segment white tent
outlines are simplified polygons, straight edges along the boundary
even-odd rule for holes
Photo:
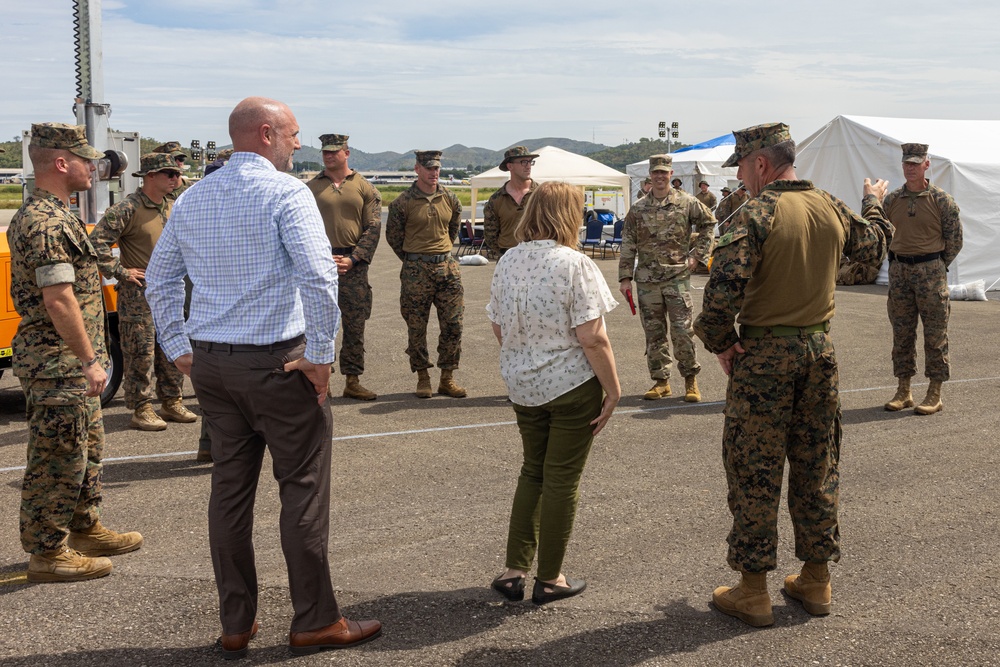
[[[721,166],[733,153],[735,142],[734,136],[730,133],[701,143],[686,147],[672,153],[674,176],[682,181],[682,189],[689,193],[698,193],[698,182],[705,179],[709,184],[709,189],[716,195],[717,199],[721,199],[721,187],[734,186],[738,181],[735,167],[724,168]],[[648,175],[648,159],[626,166],[626,172],[631,178],[633,201],[641,183]]]
[[[932,120],[853,116],[839,116],[798,144],[796,170],[799,177],[811,180],[818,186],[834,194],[859,212],[864,178],[883,178],[889,181],[890,190],[902,186],[901,143],[916,142],[929,144],[931,165],[927,177],[954,197],[961,211],[964,235],[963,249],[949,269],[948,278],[950,284],[962,284],[984,279],[987,288],[1000,289],[1000,283],[993,284],[1000,276],[1000,126],[1000,121]],[[887,284],[886,270],[884,266],[878,283]]]
[[[589,158],[550,145],[533,151],[539,155],[530,175],[535,182],[562,181],[583,187],[589,186],[622,188],[627,194],[629,186],[629,176]],[[509,180],[509,172],[503,171],[496,167],[470,179],[473,217],[474,222],[478,190],[485,187],[499,188]]]

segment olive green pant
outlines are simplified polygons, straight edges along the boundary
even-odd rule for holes
[[[529,571],[537,550],[538,560],[537,577],[543,581],[556,579],[559,575],[577,510],[579,484],[593,439],[593,427],[589,423],[600,414],[603,398],[602,388],[596,377],[546,404],[533,407],[514,405],[518,426],[522,439],[524,459],[518,481],[511,512],[506,558],[506,568]]]

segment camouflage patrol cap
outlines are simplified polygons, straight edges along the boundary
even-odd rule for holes
[[[756,151],[792,139],[787,125],[783,123],[768,123],[754,126],[733,132],[736,142],[735,151],[722,165],[722,167],[736,167],[742,158]]]
[[[141,156],[140,161],[140,170],[131,175],[137,177],[145,176],[146,174],[168,170],[178,172],[178,167],[171,155],[167,153],[149,153]]]
[[[524,146],[519,145],[510,148],[505,151],[503,160],[499,166],[499,169],[503,171],[509,171],[508,164],[512,160],[520,158],[529,158],[533,159],[538,157],[540,155],[532,153]]]
[[[652,184],[652,181],[650,177],[646,177],[642,182],[641,184],[643,185]]]
[[[324,134],[319,137],[322,145],[321,151],[338,151],[348,148],[348,143],[349,135],[337,134]]]
[[[906,143],[901,145],[902,151],[902,162],[917,163],[923,163],[927,158],[930,145],[917,143]]]
[[[436,167],[441,167],[441,161],[442,151],[436,150],[425,150],[421,151],[414,151],[415,153],[416,162],[425,168]]]
[[[30,145],[46,148],[66,150],[86,159],[100,159],[105,156],[88,144],[85,132],[85,127],[81,125],[71,125],[59,123],[37,123],[32,125]]]
[[[153,149],[152,153],[164,153],[172,155],[173,157],[186,156],[181,149],[180,143],[176,141],[169,141]]]
[[[654,155],[649,158],[649,170],[650,174],[656,171],[672,171],[672,156],[665,154],[660,154],[658,155]]]

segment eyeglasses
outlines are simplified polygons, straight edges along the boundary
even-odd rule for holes
[[[178,178],[181,176],[180,172],[176,171],[163,171],[159,173],[161,173],[165,174],[168,178]]]
[[[520,160],[513,161],[514,164],[517,164],[523,167],[536,165],[536,160],[530,159],[532,160],[524,159]]]

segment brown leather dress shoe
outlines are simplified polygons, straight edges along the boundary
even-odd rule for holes
[[[362,644],[378,637],[381,633],[381,624],[379,620],[359,621],[352,621],[342,617],[337,623],[316,630],[301,632],[291,632],[289,636],[289,645],[291,653],[298,655],[314,654],[322,650],[346,648]]]
[[[222,657],[227,660],[239,659],[247,655],[249,642],[255,637],[259,629],[259,623],[255,620],[251,629],[242,633],[229,635],[224,634],[220,637],[219,642],[222,652]]]

